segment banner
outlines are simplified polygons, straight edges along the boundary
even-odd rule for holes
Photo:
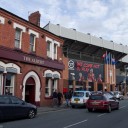
[[[68,64],[69,66],[69,81],[75,80],[77,85],[82,85],[85,80],[88,80],[88,82],[92,82],[97,81],[99,83],[104,82],[104,65],[102,64],[90,62],[77,60],[73,59],[71,59]]]

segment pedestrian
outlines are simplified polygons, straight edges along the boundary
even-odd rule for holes
[[[58,106],[60,106],[62,101],[61,101],[63,97],[62,93],[59,91],[58,94]]]
[[[66,92],[64,96],[65,98],[67,108],[68,106],[69,108],[69,104],[70,98],[69,92]]]
[[[53,107],[57,106],[58,102],[58,95],[57,90],[54,90],[52,97],[53,99]]]
[[[73,92],[72,90],[69,90],[69,100],[71,100]]]

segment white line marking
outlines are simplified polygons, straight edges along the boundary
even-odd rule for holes
[[[118,109],[126,108],[125,107],[127,106],[123,106]]]
[[[68,128],[79,124],[87,121],[88,120],[85,120],[78,122],[64,127],[62,128]]]
[[[107,113],[104,113],[97,116],[98,117],[105,115]]]

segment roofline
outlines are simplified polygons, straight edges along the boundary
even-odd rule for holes
[[[53,35],[59,39],[64,40],[53,33],[49,31],[44,29],[44,26],[43,28],[32,23],[27,20],[22,18],[23,17],[19,17],[19,16],[14,14],[14,13],[8,11],[0,7],[0,11],[1,10],[5,12],[18,18],[21,20],[22,20],[38,28],[39,29],[43,30],[44,31]],[[49,24],[48,22],[47,26]]]

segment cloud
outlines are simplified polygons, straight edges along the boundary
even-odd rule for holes
[[[126,0],[42,0],[32,0],[31,2],[27,0],[12,0],[10,1],[0,0],[0,3],[1,7],[23,18],[27,20],[28,19],[28,15],[33,12],[39,10],[41,14],[41,24],[42,28],[44,26],[50,21],[55,24],[59,24],[62,26],[69,28],[74,28],[80,32],[89,33],[98,37],[100,36],[106,39],[107,40],[113,40],[113,41],[118,43],[127,44],[128,36],[128,22],[127,24],[128,18],[128,1]]]

